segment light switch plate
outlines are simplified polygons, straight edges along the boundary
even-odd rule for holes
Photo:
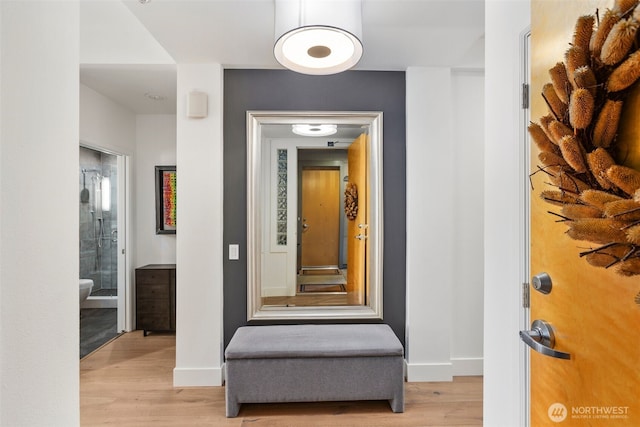
[[[239,258],[239,245],[237,244],[230,244],[229,247],[229,260],[238,260]]]

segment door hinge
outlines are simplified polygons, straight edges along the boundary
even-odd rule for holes
[[[525,308],[530,308],[530,287],[528,282],[524,282],[523,284],[522,282],[522,306]]]
[[[529,107],[529,85],[523,82],[522,87],[522,109],[528,109]]]

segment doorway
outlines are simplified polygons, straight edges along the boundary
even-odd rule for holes
[[[125,273],[126,269],[123,243],[125,212],[124,194],[125,162],[124,156],[81,146],[79,153],[79,249],[79,278],[91,284],[91,293],[80,301],[80,357],[84,357],[103,344],[116,336],[125,329]]]
[[[640,356],[640,347],[636,328],[640,321],[640,313],[635,300],[638,293],[637,271],[633,270],[636,246],[626,233],[635,221],[611,209],[620,203],[629,204],[637,187],[631,189],[614,174],[621,167],[637,174],[620,148],[624,144],[637,145],[637,139],[625,140],[623,129],[638,130],[638,106],[629,101],[632,91],[627,94],[614,93],[623,100],[628,116],[622,113],[612,132],[618,136],[603,145],[604,135],[574,120],[576,116],[560,114],[548,102],[551,97],[564,98],[573,106],[585,93],[593,99],[594,107],[587,125],[596,125],[602,109],[614,96],[613,86],[607,84],[610,68],[594,68],[596,77],[591,86],[595,93],[577,85],[576,73],[571,74],[558,62],[558,58],[565,58],[568,40],[575,46],[589,46],[591,37],[574,38],[578,27],[591,30],[591,23],[598,22],[597,9],[602,3],[594,0],[581,2],[533,2],[531,12],[532,49],[531,74],[532,89],[531,108],[531,171],[536,172],[531,178],[530,223],[530,272],[533,276],[531,281],[530,310],[531,324],[519,334],[529,348],[530,425],[535,427],[560,423],[571,426],[592,425],[640,425],[640,408],[637,397],[640,376],[637,367]],[[586,159],[588,164],[583,170],[570,160],[565,144],[570,138],[576,142],[580,161]],[[592,158],[605,155],[612,160],[605,167],[609,181],[602,183]],[[552,72],[574,79],[569,86],[548,84]],[[601,225],[589,234],[577,234],[584,223]],[[557,167],[558,162],[547,157],[557,150],[568,166]],[[584,207],[595,211],[590,217],[575,214],[575,209]],[[566,136],[544,131],[566,126]],[[588,49],[587,63],[593,64],[593,50]],[[605,201],[597,204],[592,194]],[[572,90],[565,98],[564,88]],[[571,186],[580,180],[580,186]]]

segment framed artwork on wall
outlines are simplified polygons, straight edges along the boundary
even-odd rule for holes
[[[176,234],[176,202],[177,198],[176,185],[176,166],[155,166],[155,173],[156,197],[156,234]]]

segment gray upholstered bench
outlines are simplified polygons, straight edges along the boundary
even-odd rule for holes
[[[226,389],[226,417],[236,417],[242,403],[376,400],[389,400],[393,412],[404,412],[404,402],[403,347],[389,326],[382,324],[354,324],[350,325],[290,325],[241,327],[235,333],[225,351]]]

